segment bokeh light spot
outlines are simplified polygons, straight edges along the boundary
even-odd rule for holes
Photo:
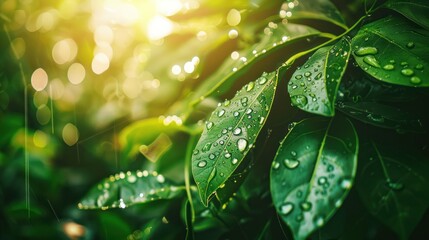
[[[69,67],[68,72],[68,78],[71,83],[76,85],[81,83],[84,80],[86,73],[85,69],[82,64],[78,63],[74,63]]]
[[[94,57],[92,63],[92,71],[96,74],[101,74],[106,71],[109,67],[110,65],[110,61],[107,55],[103,53],[97,53]]]
[[[78,130],[75,125],[71,123],[67,123],[64,127],[62,131],[62,136],[63,140],[68,146],[72,146],[76,144],[79,138],[79,135]]]
[[[52,50],[52,56],[54,60],[57,64],[64,64],[70,62],[76,57],[78,49],[78,47],[76,43],[73,39],[68,38],[57,42],[54,46]]]
[[[232,26],[236,26],[240,23],[241,19],[241,15],[239,11],[236,9],[231,9],[228,14],[227,17],[227,21],[228,25]]]
[[[51,110],[46,105],[42,105],[37,109],[36,114],[37,121],[42,125],[47,125],[45,124],[49,123],[51,116]]]
[[[36,130],[33,136],[33,142],[35,146],[41,148],[45,148],[48,144],[49,139],[48,135],[43,132],[44,131]]]
[[[37,68],[33,73],[31,77],[31,84],[33,88],[37,91],[41,91],[44,90],[48,83],[48,76],[45,70],[41,68]]]

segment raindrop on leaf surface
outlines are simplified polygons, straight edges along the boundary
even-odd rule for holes
[[[300,162],[298,160],[290,159],[285,159],[284,162],[285,166],[290,169],[294,169],[297,168]]]
[[[246,139],[241,138],[241,139],[238,140],[237,143],[238,150],[241,152],[244,152],[246,150],[247,146],[248,143]]]
[[[374,56],[370,55],[366,56],[363,59],[364,62],[373,67],[380,68],[380,65],[378,61]]]
[[[292,203],[287,203],[283,205],[280,208],[280,213],[284,215],[287,215],[291,213],[294,207]]]
[[[358,49],[355,52],[355,53],[357,56],[361,56],[377,54],[378,52],[377,48],[371,47],[362,47]]]

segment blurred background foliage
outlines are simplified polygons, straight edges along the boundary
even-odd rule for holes
[[[138,120],[147,119],[153,123],[146,134],[144,142],[164,141],[150,131],[178,131],[167,126],[172,123],[181,128],[180,109],[187,108],[180,101],[216,70],[226,58],[238,59],[237,51],[254,44],[272,21],[281,21],[288,13],[287,2],[267,0],[224,0],[220,1],[198,0],[77,0],[2,0],[0,4],[0,203],[0,239],[144,239],[149,236],[167,238],[182,237],[187,233],[181,215],[184,210],[182,202],[160,202],[118,210],[102,211],[82,211],[77,208],[78,201],[93,185],[109,175],[128,170],[147,169],[159,171],[178,183],[183,181],[183,162],[188,134],[166,134],[167,143],[174,142],[172,150],[161,156],[153,156],[139,148],[141,139],[124,139],[120,137],[123,131],[132,131],[136,128],[123,129]],[[335,1],[349,23],[362,13],[362,1]],[[201,114],[196,120],[203,119],[216,105],[218,99],[206,99],[200,108]],[[246,74],[256,76],[275,67],[263,62]],[[133,141],[137,142],[137,149],[122,147]],[[169,225],[168,231],[157,231],[162,225]],[[220,224],[214,221],[203,224],[213,225]]]

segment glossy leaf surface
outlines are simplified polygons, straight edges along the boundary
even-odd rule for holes
[[[394,10],[398,12],[416,23],[429,30],[429,14],[428,16],[429,9],[429,5],[427,0],[388,0],[384,5],[384,7]]]
[[[410,101],[416,99],[419,95],[418,89],[389,84],[377,80],[372,78],[365,73],[361,71],[354,71],[346,78],[342,81],[338,93],[338,101],[349,102],[369,101],[392,102],[405,102]]]
[[[407,131],[422,132],[424,129],[422,122],[418,117],[412,114],[395,107],[387,105],[374,102],[359,102],[355,103],[351,102],[342,102],[338,104],[340,111],[341,111],[349,116],[359,120],[366,123],[379,127],[399,130],[402,131]]]
[[[309,1],[299,1],[296,6],[294,2],[287,2],[283,4],[281,10],[280,15],[285,17],[289,19],[310,19],[323,20],[334,24],[346,29],[347,27],[343,18],[341,14],[336,7],[331,1],[327,0],[313,0]]]
[[[210,118],[206,123],[206,126],[197,144],[192,157],[192,170],[195,181],[198,187],[201,199],[206,206],[208,204],[210,196],[216,192],[225,182],[237,168],[253,145],[268,116],[273,100],[277,83],[277,76],[275,71],[270,73],[265,73],[255,81],[250,82],[237,92],[234,98],[219,105]]]
[[[145,203],[162,199],[171,199],[181,195],[184,191],[184,187],[175,185],[162,175],[155,172],[150,172],[146,171],[143,171],[120,173],[113,175],[99,183],[99,184],[91,189],[78,205],[79,209],[102,209],[104,210],[110,208],[125,208],[132,205]]]
[[[352,41],[352,45],[354,57],[361,68],[376,79],[393,84],[406,86],[419,87],[429,87],[429,77],[425,72],[429,67],[429,50],[426,43],[429,42],[429,32],[402,18],[390,16],[370,23],[362,27]]]
[[[362,166],[360,166],[360,172],[357,183],[357,188],[365,205],[369,209],[370,213],[391,229],[402,239],[407,239],[410,235],[429,205],[429,195],[427,188],[429,181],[427,174],[429,170],[428,160],[416,154],[411,154],[405,151],[399,151],[386,148],[379,144],[372,142],[367,142],[362,148],[360,159],[362,159]]]
[[[223,84],[227,83],[232,84],[233,81],[242,75],[252,67],[256,63],[273,52],[278,51],[291,44],[303,39],[313,36],[317,36],[320,32],[310,27],[302,25],[290,23],[285,24],[283,23],[276,23],[272,27],[268,27],[269,31],[266,31],[270,34],[263,34],[260,41],[254,45],[241,51],[237,52],[238,56],[233,58],[228,58],[210,78],[205,80],[203,84],[197,88],[197,89],[191,96],[193,103],[200,101],[201,97],[205,97],[210,95],[215,94],[215,90]]]
[[[291,99],[292,105],[298,107],[302,110],[321,115],[332,116],[335,114],[335,102],[339,86],[347,65],[350,54],[350,43],[344,38],[331,47],[323,47],[316,51],[302,67],[295,71],[288,85],[288,89]]]
[[[276,209],[282,219],[291,229],[295,239],[305,239],[315,230],[323,226],[342,204],[353,184],[357,163],[358,139],[354,128],[350,121],[344,117],[339,116],[330,120],[323,118],[315,118],[303,120],[293,128],[282,142],[280,147],[272,164],[270,180],[272,198]]]

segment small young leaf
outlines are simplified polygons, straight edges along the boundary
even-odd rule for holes
[[[268,116],[273,100],[277,83],[277,75],[275,71],[270,73],[265,73],[255,81],[250,82],[237,92],[234,98],[219,105],[210,118],[206,123],[206,126],[197,144],[192,157],[192,170],[195,181],[198,187],[201,199],[206,206],[208,204],[210,196],[215,193],[218,188],[222,186],[240,164],[253,145]]]
[[[194,134],[199,133],[201,129],[183,125],[180,118],[176,116],[168,116],[163,118],[151,118],[137,121],[129,125],[122,130],[119,135],[119,144],[121,148],[121,159],[131,162],[136,156],[141,155],[152,162],[157,162],[157,170],[164,171],[172,166],[171,164],[175,159],[185,157],[186,141],[175,141],[178,139],[184,139],[178,133],[183,133]]]
[[[316,51],[303,66],[294,73],[288,85],[288,89],[291,99],[292,105],[299,107],[301,109],[309,112],[326,116],[332,116],[336,113],[334,107],[338,89],[347,65],[350,54],[350,45],[347,39],[343,38],[331,47],[323,47]]]
[[[381,145],[374,142],[368,142],[362,146],[360,158],[362,164],[359,168],[359,174],[357,178],[357,189],[364,203],[370,212],[374,216],[391,229],[402,239],[408,239],[413,230],[419,222],[429,205],[429,195],[427,189],[429,182],[427,175],[429,169],[429,165],[426,159],[411,151],[399,151],[382,148]]]
[[[327,0],[313,0],[309,1],[300,1],[296,6],[293,2],[293,6],[289,1],[283,4],[280,12],[280,16],[289,19],[313,19],[327,21],[339,26],[345,29],[347,29],[345,22],[341,14],[336,7],[331,1]]]
[[[113,175],[99,183],[97,186],[93,187],[77,206],[81,209],[97,209],[120,208],[124,208],[136,204],[140,204],[162,199],[171,199],[181,195],[184,191],[184,187],[174,185],[162,175],[155,172],[144,171],[130,172],[124,173],[123,172]]]
[[[380,127],[385,128],[393,129],[401,131],[407,131],[420,132],[424,131],[424,126],[423,128],[422,122],[418,117],[413,115],[398,108],[391,106],[374,102],[359,102],[355,103],[351,102],[342,102],[338,104],[338,109],[349,116],[369,124]]]
[[[276,28],[268,28],[271,34],[263,34],[260,41],[255,45],[236,53],[237,57],[232,58],[228,58],[210,78],[205,80],[203,84],[199,86],[196,90],[190,97],[192,102],[195,103],[201,100],[201,97],[206,97],[216,93],[215,91],[223,84],[227,83],[231,85],[233,81],[242,75],[252,67],[256,63],[262,60],[263,58],[272,53],[278,51],[291,44],[303,39],[314,36],[317,36],[320,32],[312,28],[302,25],[290,23],[284,24],[286,23],[279,23],[275,24]]]
[[[375,78],[379,80],[393,84],[414,87],[429,87],[429,78],[425,72],[429,67],[429,50],[426,45],[429,41],[429,31],[422,29],[405,19],[398,17],[391,16],[373,22],[362,27],[352,41],[353,55],[359,66],[366,72]]]
[[[429,9],[429,5],[427,0],[388,0],[383,6],[398,12],[404,16],[425,28],[429,31],[429,14],[428,16]]]
[[[332,119],[318,118],[307,119],[300,122],[291,130],[283,141],[272,164],[270,180],[272,198],[277,211],[282,219],[291,229],[295,239],[306,239],[312,232],[325,224],[342,204],[353,184],[357,163],[358,141],[357,135],[351,122],[343,116],[339,116]]]

